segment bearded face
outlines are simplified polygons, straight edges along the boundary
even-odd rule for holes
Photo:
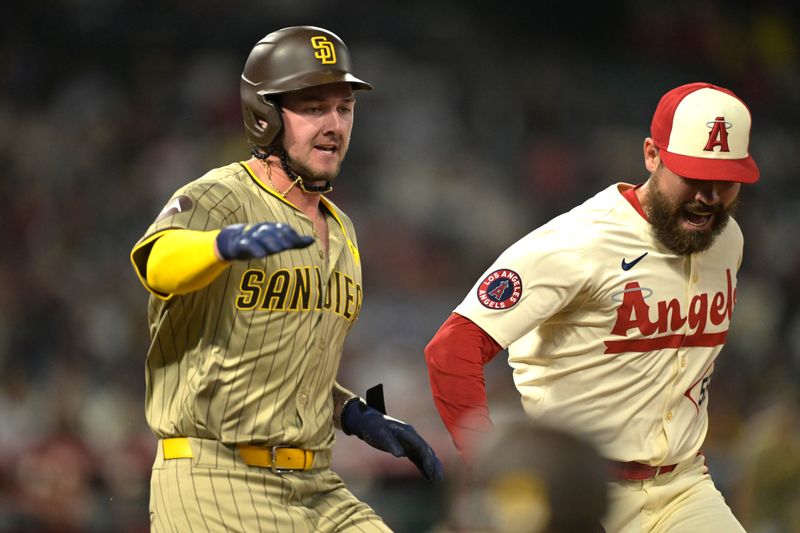
[[[698,197],[703,195],[692,194],[692,188],[713,187],[715,182],[707,182],[700,180],[689,180],[671,173],[662,163],[651,176],[648,191],[643,206],[651,224],[653,233],[663,245],[678,255],[688,255],[698,253],[708,249],[727,224],[738,205],[738,184],[723,183],[723,194],[718,194],[718,200],[714,203],[707,203]]]

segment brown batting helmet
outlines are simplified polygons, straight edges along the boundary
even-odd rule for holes
[[[349,51],[342,40],[335,34],[322,28],[310,26],[296,26],[281,29],[267,35],[256,44],[250,53],[241,76],[240,90],[245,129],[249,140],[257,146],[267,147],[274,141],[282,126],[280,110],[273,97],[279,94],[315,86],[339,82],[349,82],[355,90],[362,89],[371,90],[372,86],[351,74],[352,64]],[[259,118],[267,123],[266,127],[259,123]]]
[[[471,472],[470,490],[455,510],[462,515],[454,517],[454,523],[467,523],[479,530],[506,533],[591,533],[602,531],[600,523],[607,509],[608,499],[606,482],[608,477],[606,464],[594,446],[583,438],[559,428],[548,426],[522,419],[512,419],[496,425],[492,435],[480,445]]]

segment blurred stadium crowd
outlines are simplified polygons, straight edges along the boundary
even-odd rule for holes
[[[8,5],[0,22],[0,466],[0,531],[146,531],[149,472],[155,443],[143,415],[146,294],[134,276],[127,254],[175,188],[213,167],[248,157],[239,109],[238,78],[250,46],[270,31],[287,25],[316,24],[335,31],[350,45],[358,75],[375,84],[373,93],[360,94],[352,147],[331,197],[356,223],[365,272],[365,298],[361,316],[349,340],[339,380],[360,393],[383,381],[390,413],[414,424],[451,466],[457,463],[455,452],[430,398],[422,351],[434,332],[498,252],[530,230],[614,181],[644,181],[641,145],[660,94],[685,82],[709,81],[735,90],[751,107],[754,118],[751,151],[762,169],[761,183],[744,188],[738,219],[746,239],[732,332],[716,368],[711,393],[711,426],[705,451],[713,476],[749,532],[763,533],[800,532],[800,157],[800,18],[790,2],[761,2],[757,8],[734,2],[605,2],[578,16],[565,5],[489,9],[483,2],[412,1],[390,7],[377,2],[214,2],[210,0],[32,0]],[[339,434],[334,466],[356,493],[375,507],[397,531],[427,531],[444,518],[445,489],[424,484],[409,464]],[[494,360],[486,375],[492,409],[520,410],[508,365]]]

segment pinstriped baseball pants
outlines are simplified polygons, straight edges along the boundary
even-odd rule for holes
[[[151,532],[222,532],[307,533],[326,532],[335,533],[384,533],[392,531],[368,505],[358,500],[345,486],[341,478],[330,470],[330,451],[316,454],[314,469],[275,475],[270,469],[247,466],[234,450],[215,441],[190,439],[194,458],[164,460],[160,444],[152,470],[150,502]]]

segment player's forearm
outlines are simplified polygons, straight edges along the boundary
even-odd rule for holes
[[[155,291],[165,294],[185,294],[206,286],[230,264],[221,260],[215,252],[215,240],[220,231],[171,230],[164,233],[153,245],[147,260],[147,283]]]
[[[343,387],[336,382],[332,390],[333,406],[333,418],[334,426],[338,429],[342,429],[341,422],[342,413],[346,403],[358,395]]]
[[[484,379],[483,366],[502,349],[490,336],[469,320],[454,313],[445,322],[425,349],[425,354],[434,401],[441,417],[459,450],[464,454],[469,447],[469,440],[473,438],[475,433],[483,433],[489,431],[492,426],[489,413]]]

